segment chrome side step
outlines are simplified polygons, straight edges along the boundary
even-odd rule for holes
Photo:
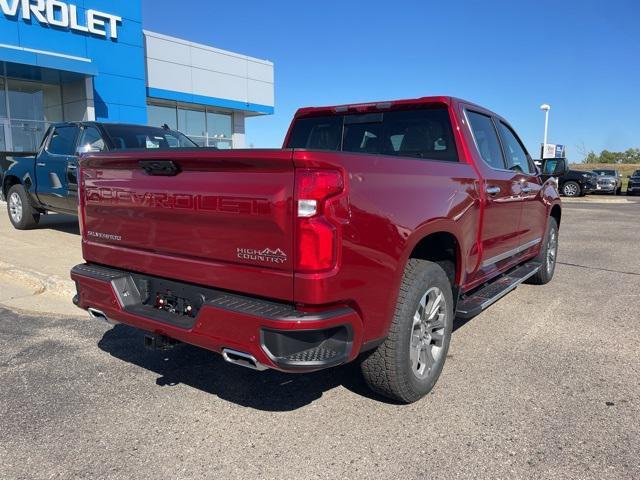
[[[519,266],[469,294],[464,295],[458,303],[456,317],[463,319],[468,319],[477,315],[494,303],[515,289],[522,283],[537,273],[541,267],[541,264],[537,262],[530,262]]]

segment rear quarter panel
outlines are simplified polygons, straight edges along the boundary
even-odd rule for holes
[[[8,192],[9,184],[17,182],[22,184],[30,195],[32,201],[35,206],[39,204],[36,194],[36,184],[34,172],[36,157],[34,153],[5,153],[0,155],[0,168],[2,184],[2,191],[5,196]]]
[[[294,298],[299,304],[312,305],[322,303],[347,303],[360,313],[365,327],[365,342],[385,336],[392,318],[405,265],[414,247],[427,235],[438,232],[449,232],[456,237],[459,247],[458,257],[461,262],[457,283],[469,271],[475,269],[478,255],[476,244],[480,210],[477,175],[470,164],[374,155],[296,151],[293,158],[297,167],[339,168],[345,172],[349,197],[349,221],[342,228],[342,248],[338,266],[329,273],[306,275],[296,274],[294,282]]]

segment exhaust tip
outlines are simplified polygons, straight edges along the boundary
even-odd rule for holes
[[[222,355],[225,361],[233,364],[254,370],[261,371],[267,370],[268,367],[258,362],[255,357],[249,354],[242,352],[237,351],[230,349],[222,349]]]
[[[104,312],[101,311],[91,307],[87,309],[87,310],[91,319],[104,321],[105,322],[110,325],[116,325],[119,323],[109,319]]]

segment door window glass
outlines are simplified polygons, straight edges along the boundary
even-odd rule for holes
[[[504,169],[505,165],[500,145],[494,125],[490,117],[473,111],[467,111],[467,115],[473,135],[476,146],[483,160],[491,167],[495,169]]]
[[[79,152],[83,153],[96,152],[101,152],[106,150],[105,142],[100,133],[96,128],[92,127],[88,127],[83,130],[80,139],[78,143]]]
[[[512,130],[500,121],[499,126],[500,132],[506,157],[507,168],[514,171],[530,174],[533,172],[526,152]]]
[[[47,150],[49,153],[57,155],[74,155],[75,151],[75,142],[78,131],[78,127],[57,127],[51,137]]]

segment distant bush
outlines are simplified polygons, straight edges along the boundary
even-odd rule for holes
[[[630,148],[623,152],[612,152],[604,149],[599,155],[592,151],[587,154],[583,163],[592,164],[640,164],[640,148]]]

